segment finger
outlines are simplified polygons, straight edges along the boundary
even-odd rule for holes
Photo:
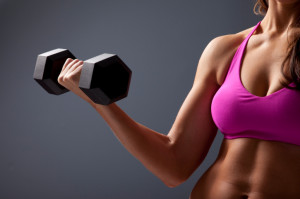
[[[75,64],[80,61],[77,59],[75,59],[69,63],[65,68],[66,72]]]
[[[68,72],[69,68],[73,66],[73,65],[79,61],[78,59],[75,59],[68,64],[66,66],[62,72],[61,71],[61,76],[63,76]]]
[[[83,64],[83,61],[80,61],[78,62],[71,67],[68,71],[67,74],[68,74],[75,70],[78,66]]]
[[[72,73],[74,74],[78,73],[75,77],[74,75],[74,80],[77,81],[79,81],[82,67],[84,65],[79,65]]]
[[[68,70],[64,76],[67,77],[71,76],[75,73],[72,72],[81,65],[82,65],[82,62],[80,61],[76,63],[70,68]]]
[[[82,64],[80,65],[75,69],[74,69],[73,73],[76,73],[80,71],[80,73],[83,66],[83,64]]]
[[[74,60],[70,58],[68,58],[65,62],[63,66],[61,71],[63,71],[68,64],[72,61]]]

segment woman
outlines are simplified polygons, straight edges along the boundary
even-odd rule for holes
[[[190,199],[236,199],[240,198],[263,199],[300,199],[300,120],[298,116],[300,112],[300,91],[282,86],[296,87],[299,89],[300,49],[299,30],[300,0],[258,0],[256,4],[263,15],[266,10],[264,18],[255,26],[235,34],[221,36],[214,39],[207,45],[200,58],[193,85],[182,106],[169,133],[165,135],[157,132],[133,120],[114,103],[107,106],[95,104],[78,88],[79,78],[83,61],[68,59],[65,64],[58,79],[59,83],[90,103],[109,125],[118,139],[130,153],[143,163],[143,165],[159,178],[169,187],[175,187],[187,180],[204,160],[215,137],[218,129],[225,135],[217,158],[213,164],[198,181],[191,194]]]

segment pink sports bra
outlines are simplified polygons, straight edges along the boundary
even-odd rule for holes
[[[211,108],[211,112],[214,122],[226,139],[240,138],[244,137],[275,141],[283,142],[298,145],[300,146],[300,92],[295,90],[291,90],[284,87],[281,89],[271,94],[262,97],[251,94],[243,85],[240,78],[240,66],[244,50],[250,37],[259,25],[261,23],[259,22],[248,35],[238,48],[232,60],[227,74],[225,80],[212,99]],[[290,86],[295,85],[293,81]]]

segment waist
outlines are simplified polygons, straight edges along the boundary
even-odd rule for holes
[[[227,198],[231,199],[246,198],[257,199],[262,198],[267,199],[271,198],[274,199],[281,198],[300,199],[300,148],[299,146],[248,138],[239,138],[230,140],[226,139],[223,140],[218,157],[211,167],[202,175],[192,192],[191,199],[203,197],[204,198]]]

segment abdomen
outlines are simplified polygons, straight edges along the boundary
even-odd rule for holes
[[[216,160],[206,172],[201,176],[190,195],[190,199],[264,199],[280,199],[284,198],[295,199],[300,199],[300,146],[277,142],[267,141],[249,138],[239,138],[237,139],[224,139],[218,156]]]

